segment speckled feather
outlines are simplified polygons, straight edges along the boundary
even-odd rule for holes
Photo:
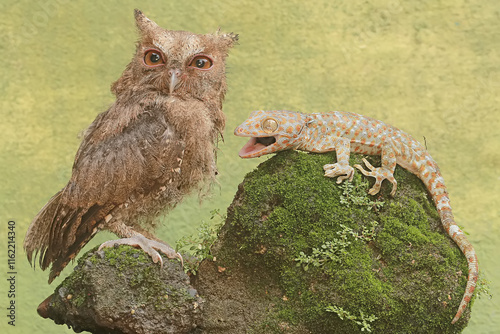
[[[478,277],[478,262],[474,248],[454,220],[447,190],[442,176],[437,165],[423,145],[406,133],[381,121],[353,113],[336,111],[324,113],[306,114],[287,111],[254,111],[246,121],[236,128],[235,135],[252,138],[241,150],[239,155],[244,158],[256,157],[288,149],[294,149],[320,153],[332,151],[336,151],[337,163],[324,165],[325,177],[337,177],[337,184],[347,179],[351,181],[355,170],[349,164],[350,152],[372,155],[381,155],[381,167],[375,169],[366,159],[362,159],[369,170],[359,165],[355,165],[364,175],[373,177],[377,180],[369,192],[373,196],[379,192],[383,180],[388,179],[393,185],[391,195],[395,194],[397,186],[393,174],[397,164],[418,176],[424,183],[431,195],[438,211],[443,227],[450,237],[459,247],[467,259],[469,269],[467,285],[457,313],[451,322],[454,323],[459,319],[473,295]]]
[[[196,189],[200,190],[215,179],[217,143],[225,126],[225,117],[222,111],[222,104],[226,90],[225,69],[225,59],[229,50],[237,40],[237,35],[220,33],[200,35],[189,32],[164,30],[136,9],[135,16],[140,36],[134,57],[121,76],[111,87],[117,99],[109,109],[98,116],[86,131],[74,162],[71,178],[66,186],[45,205],[31,223],[26,235],[24,246],[30,262],[38,255],[40,267],[45,269],[51,266],[49,284],[99,230],[108,230],[123,238],[129,238],[138,234],[151,240],[160,241],[149,231],[155,228],[155,218],[158,214],[175,206],[188,193]],[[193,62],[199,56],[211,66],[203,69]],[[154,58],[146,58],[150,51],[155,53]]]

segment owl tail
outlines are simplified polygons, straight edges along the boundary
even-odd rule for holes
[[[33,259],[39,256],[39,265],[42,270],[46,269],[52,264],[48,282],[51,283],[71,260],[75,258],[78,253],[96,233],[106,214],[105,207],[96,204],[89,208],[72,208],[67,205],[61,203],[62,192],[59,192],[51,198],[49,202],[45,205],[33,220],[27,232],[23,245],[30,263],[33,264]]]

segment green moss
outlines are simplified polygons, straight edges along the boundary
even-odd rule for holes
[[[95,275],[107,275],[119,277],[122,281],[117,283],[113,288],[117,290],[122,288],[135,290],[132,304],[139,305],[152,304],[156,310],[168,310],[195,300],[195,298],[188,293],[187,288],[165,284],[162,280],[157,279],[158,274],[161,269],[159,265],[153,263],[150,257],[141,250],[128,246],[122,245],[118,247],[105,248],[100,252],[96,252],[96,247],[80,258],[74,272],[64,280],[56,290],[65,296],[71,295],[71,299],[66,299],[76,307],[83,307],[87,298],[100,294],[83,283],[95,279]],[[108,273],[109,269],[116,271],[112,274]],[[109,300],[109,305],[113,304],[114,300]],[[100,273],[98,268],[104,270]],[[106,271],[103,267],[107,267]]]
[[[467,325],[468,313],[454,326],[450,325],[464,291],[466,280],[465,274],[457,274],[458,268],[467,274],[466,261],[458,248],[443,232],[436,212],[421,181],[398,166],[395,175],[399,185],[395,199],[388,196],[391,189],[385,183],[380,194],[373,196],[365,195],[373,182],[357,172],[351,185],[337,185],[334,179],[324,177],[322,165],[335,161],[335,154],[310,154],[288,151],[276,155],[247,175],[228,213],[228,220],[223,229],[225,243],[217,257],[226,267],[242,266],[266,271],[277,281],[288,301],[277,302],[278,314],[271,315],[264,327],[256,323],[256,328],[272,328],[277,331],[283,323],[304,325],[313,333],[348,333],[361,330],[355,321],[340,318],[337,314],[327,311],[328,307],[340,308],[352,316],[377,316],[370,326],[375,332],[394,332],[459,333]],[[341,243],[339,237],[345,228],[353,232]],[[352,155],[350,164],[361,163],[360,156]],[[371,157],[370,162],[375,166],[380,164],[379,159]],[[370,234],[372,238],[358,238],[354,235]],[[331,242],[336,243],[333,250],[328,248]],[[334,259],[328,260],[333,251]],[[303,269],[308,261],[308,270]]]

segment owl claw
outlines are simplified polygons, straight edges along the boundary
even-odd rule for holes
[[[154,263],[158,263],[159,261],[161,267],[163,267],[163,259],[159,252],[163,253],[165,255],[170,259],[178,258],[181,262],[182,267],[183,265],[183,260],[182,256],[171,247],[166,244],[162,243],[158,241],[149,239],[140,234],[137,234],[129,238],[126,238],[114,240],[110,240],[105,242],[101,244],[98,250],[105,248],[110,248],[116,245],[127,245],[135,247],[140,248],[149,255]]]

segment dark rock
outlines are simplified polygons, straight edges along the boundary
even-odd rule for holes
[[[188,333],[195,328],[201,319],[202,300],[188,283],[189,279],[177,260],[165,260],[162,269],[158,264],[154,264],[148,256],[140,250],[127,246],[104,249],[103,257],[101,252],[94,253],[91,251],[80,258],[78,268],[56,289],[54,294],[41,303],[37,312],[44,318],[50,317],[56,323],[71,326],[75,332],[88,331],[94,333]]]

